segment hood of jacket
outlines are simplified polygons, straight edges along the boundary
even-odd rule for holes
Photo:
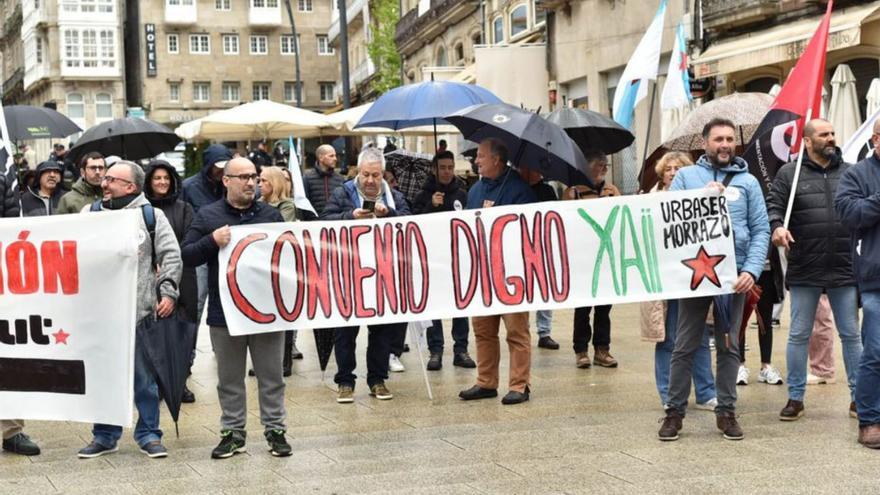
[[[741,157],[737,156],[728,164],[720,168],[715,168],[705,153],[697,160],[696,165],[713,171],[716,170],[720,172],[731,173],[741,173],[748,172],[748,163]],[[719,177],[719,182],[722,180]]]
[[[144,186],[144,194],[151,204],[155,206],[165,206],[175,203],[179,197],[182,187],[182,180],[172,165],[166,161],[162,160],[154,160],[148,164]],[[159,169],[163,169],[170,175],[171,182],[167,196],[162,197],[157,197],[152,187],[152,180],[153,176]]]

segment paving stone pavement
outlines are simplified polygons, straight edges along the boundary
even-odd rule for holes
[[[638,305],[620,305],[612,311],[612,352],[620,362],[619,369],[575,369],[571,340],[571,310],[554,311],[553,336],[563,347],[557,351],[532,348],[532,401],[505,407],[497,399],[465,403],[457,399],[457,392],[473,384],[476,371],[453,368],[449,337],[442,371],[429,373],[435,399],[429,402],[416,353],[403,354],[406,372],[393,374],[387,384],[395,396],[390,402],[369,398],[364,380],[365,331],[358,342],[359,378],[355,404],[336,405],[333,360],[325,375],[319,369],[311,333],[301,331],[298,343],[306,358],[295,363],[295,374],[287,382],[288,433],[295,455],[281,460],[268,455],[259,420],[255,378],[249,378],[249,453],[226,460],[210,460],[210,452],[218,440],[219,409],[217,400],[215,363],[205,329],[200,335],[198,360],[190,383],[198,402],[183,407],[179,439],[163,406],[162,422],[170,457],[152,461],[138,451],[127,429],[118,453],[91,460],[77,460],[75,452],[90,440],[90,425],[58,422],[29,422],[26,431],[41,445],[44,454],[31,458],[0,454],[0,494],[174,494],[377,493],[426,494],[541,493],[665,494],[674,493],[797,493],[880,493],[880,454],[857,445],[857,422],[847,416],[849,397],[837,342],[838,384],[808,387],[805,418],[789,424],[778,421],[778,413],[786,401],[786,387],[757,384],[758,355],[757,330],[750,326],[748,364],[752,371],[752,384],[739,388],[738,414],[746,436],[740,443],[722,440],[711,412],[690,411],[680,441],[662,444],[656,437],[661,410],[653,375],[653,345],[639,341]],[[774,364],[784,372],[786,319],[774,334]],[[502,352],[502,383],[506,383],[506,351]]]

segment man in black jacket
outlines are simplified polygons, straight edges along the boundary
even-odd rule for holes
[[[862,349],[858,328],[858,314],[856,282],[853,274],[849,231],[838,218],[833,201],[840,178],[850,166],[841,160],[831,123],[821,119],[814,119],[804,127],[805,155],[803,159],[796,191],[791,191],[796,164],[790,163],[781,168],[773,181],[767,201],[773,244],[787,249],[788,267],[786,280],[791,296],[791,313],[792,319],[786,353],[788,373],[789,401],[779,414],[782,421],[795,421],[803,415],[808,349],[818,301],[822,293],[827,293],[840,336],[851,397],[854,393],[858,365]],[[795,194],[788,229],[783,225],[790,194]],[[855,406],[851,401],[850,414],[855,417]]]
[[[316,163],[314,168],[305,171],[303,178],[304,192],[317,213],[321,215],[332,193],[345,182],[345,178],[335,170],[337,159],[336,151],[333,146],[326,144],[319,146],[316,150]]]
[[[7,217],[15,217],[19,216],[20,210],[20,206],[18,196],[18,183],[16,170],[11,169],[5,173],[0,174],[0,218]]]
[[[285,438],[285,415],[284,397],[285,385],[282,374],[282,361],[284,338],[283,332],[276,332],[242,336],[230,336],[219,295],[218,272],[218,252],[231,241],[230,225],[284,222],[278,210],[262,202],[255,202],[256,190],[259,180],[255,165],[247,158],[234,158],[225,165],[222,181],[226,189],[226,198],[200,208],[184,238],[182,253],[185,266],[190,267],[208,263],[208,321],[217,362],[219,400],[222,412],[221,421],[221,441],[212,453],[212,458],[226,458],[245,451],[247,409],[246,404],[245,372],[246,360],[249,349],[258,383],[261,418],[272,456],[289,456],[292,450]]]

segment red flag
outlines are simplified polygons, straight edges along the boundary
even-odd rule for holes
[[[803,129],[809,109],[812,119],[820,116],[821,94],[826,62],[827,45],[833,0],[829,0],[826,12],[815,33],[749,143],[743,157],[749,164],[751,173],[758,178],[766,195],[770,184],[779,168],[797,158]]]

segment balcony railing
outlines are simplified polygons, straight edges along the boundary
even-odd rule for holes
[[[198,17],[197,2],[194,0],[189,4],[183,4],[183,2],[178,2],[175,4],[166,1],[165,6],[165,23],[171,25],[192,25],[197,23]]]
[[[780,12],[781,2],[777,0],[703,0],[703,22],[706,29],[717,31],[724,31],[729,29],[762,21],[775,15]]]
[[[430,8],[420,16],[417,8],[406,13],[397,24],[395,31],[395,41],[399,47],[408,40],[417,39],[424,41],[420,36],[422,30],[442,17],[446,21],[453,22],[478,8],[479,4],[472,0],[430,0]],[[438,29],[438,33],[443,31]]]
[[[346,19],[350,29],[357,26],[359,21],[359,17],[363,10],[366,4],[366,0],[354,0],[348,2],[346,10]],[[340,29],[338,15],[338,11],[334,8],[331,24],[328,33],[328,38],[332,44],[340,34]]]
[[[280,4],[273,7],[254,7],[252,4],[249,9],[249,24],[252,26],[258,26],[271,27],[280,26],[282,22],[282,18]]]

